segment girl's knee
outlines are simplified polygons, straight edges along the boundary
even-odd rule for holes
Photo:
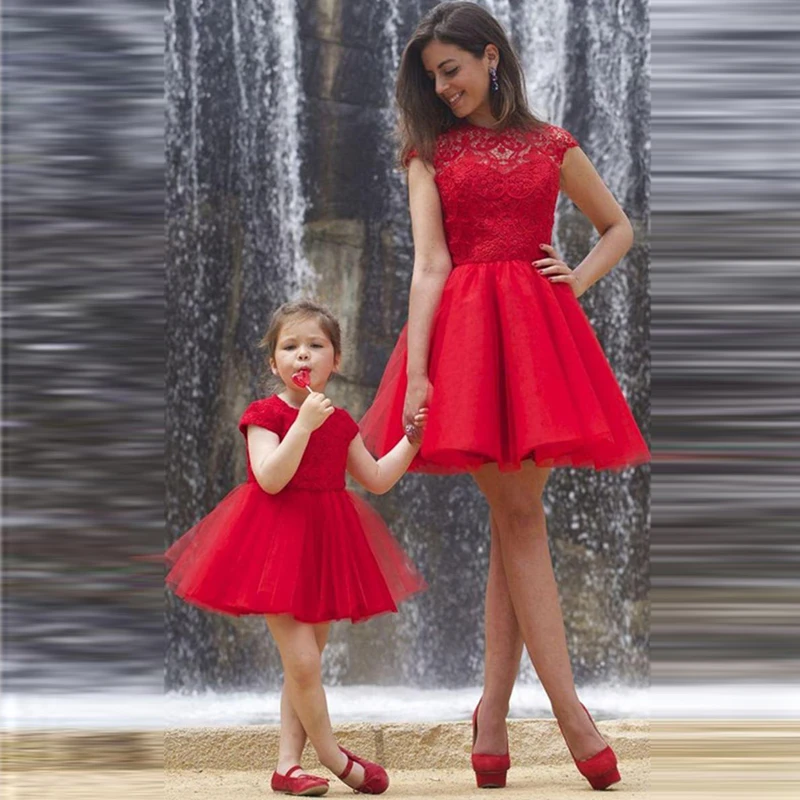
[[[284,655],[283,664],[286,677],[296,685],[302,687],[312,686],[321,681],[321,663],[320,654],[317,650],[313,652],[306,651]]]

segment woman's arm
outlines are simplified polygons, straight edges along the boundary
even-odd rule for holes
[[[408,358],[407,367],[408,387],[404,412],[404,425],[411,422],[416,411],[426,404],[429,387],[427,372],[430,338],[433,317],[440,301],[444,285],[452,268],[452,263],[445,239],[440,199],[434,179],[435,171],[418,157],[411,160],[408,174],[410,211],[415,254],[409,301],[408,328]]]
[[[630,221],[581,148],[573,147],[566,152],[561,169],[561,187],[580,211],[586,215],[600,235],[600,239],[579,265],[572,272],[578,285],[577,296],[581,294],[611,270],[629,250],[634,240],[633,230]]]

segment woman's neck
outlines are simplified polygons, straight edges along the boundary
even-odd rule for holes
[[[498,122],[492,114],[487,104],[481,106],[465,118],[465,121],[474,126],[490,129],[497,127]]]

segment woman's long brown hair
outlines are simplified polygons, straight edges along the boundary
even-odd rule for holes
[[[415,150],[426,161],[432,162],[437,136],[455,125],[459,120],[435,92],[435,85],[427,75],[422,60],[422,51],[433,40],[457,46],[479,59],[483,57],[487,44],[495,44],[500,55],[497,71],[499,90],[490,94],[490,107],[499,129],[511,127],[529,130],[543,124],[529,111],[522,68],[503,28],[487,10],[472,2],[444,2],[434,7],[423,17],[403,52],[397,77],[396,98],[399,109],[399,162],[406,167],[410,151]]]

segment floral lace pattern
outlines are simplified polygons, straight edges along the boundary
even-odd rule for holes
[[[350,442],[358,432],[358,426],[345,409],[337,408],[333,414],[311,435],[297,471],[285,488],[326,491],[344,489],[347,457]],[[247,426],[254,425],[273,431],[282,439],[297,417],[298,409],[288,405],[275,394],[267,398],[253,402],[245,411],[239,423],[239,429],[247,437]],[[248,455],[247,469],[249,482],[255,481]]]
[[[553,125],[546,125],[529,132],[517,130],[496,131],[464,123],[439,136],[434,158],[435,178],[441,201],[445,234],[453,265],[505,260],[531,260],[545,256],[538,246],[542,243],[550,243],[560,179],[560,169],[565,152],[579,143],[565,130]]]

